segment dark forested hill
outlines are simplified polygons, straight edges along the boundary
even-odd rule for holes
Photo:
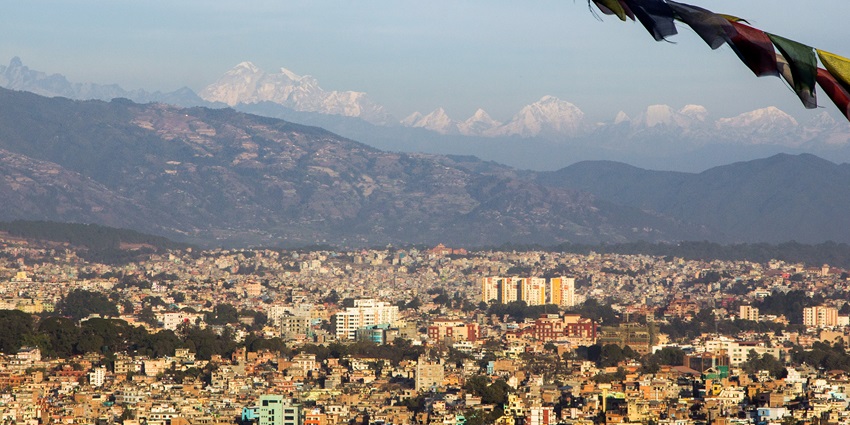
[[[552,173],[542,173],[538,180],[550,185],[588,191],[602,199],[652,212],[706,228],[712,235],[709,240],[725,242],[781,242],[794,240],[799,242],[816,243],[830,240],[840,242],[850,242],[850,165],[833,163],[809,154],[794,155],[780,154],[768,158],[715,167],[698,174],[649,171],[614,162],[581,162]]]

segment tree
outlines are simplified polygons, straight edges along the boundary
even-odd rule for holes
[[[100,315],[106,317],[116,317],[120,315],[115,304],[105,295],[100,293],[82,289],[75,289],[66,295],[57,305],[57,310],[62,314],[75,320],[79,320],[94,314]]]
[[[236,308],[230,304],[219,304],[214,307],[212,312],[206,315],[205,321],[209,324],[214,325],[223,325],[233,323],[238,323],[238,312]]]
[[[18,310],[0,310],[0,352],[8,354],[13,354],[22,346],[25,336],[30,335],[33,331],[33,316]]]
[[[47,342],[42,350],[45,354],[52,357],[65,358],[69,357],[75,354],[75,346],[79,339],[80,334],[79,329],[72,320],[62,317],[49,317],[42,320],[38,326],[38,332],[47,337]]]
[[[748,354],[748,360],[741,365],[744,370],[749,373],[755,373],[762,370],[768,371],[771,376],[775,378],[782,378],[787,375],[787,371],[783,362],[780,361],[770,354],[767,353],[761,356],[756,353],[755,350],[751,350]]]

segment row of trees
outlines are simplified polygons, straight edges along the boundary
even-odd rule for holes
[[[539,317],[543,314],[552,313],[558,313],[565,310],[555,304],[539,305],[528,305],[524,300],[510,302],[506,304],[498,303],[490,304],[487,308],[487,314],[501,317],[507,315],[513,320],[521,322],[526,319],[534,319]],[[571,313],[579,314],[583,317],[592,320],[597,323],[616,324],[620,322],[620,317],[608,303],[599,303],[597,300],[590,298],[580,305],[568,308],[564,311]],[[479,308],[485,307],[482,304]]]

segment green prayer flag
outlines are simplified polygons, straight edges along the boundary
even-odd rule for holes
[[[806,108],[812,109],[817,107],[815,88],[817,71],[817,59],[813,48],[795,41],[774,34],[766,33],[774,45],[779,51],[786,61],[794,81],[788,81],[800,98]]]

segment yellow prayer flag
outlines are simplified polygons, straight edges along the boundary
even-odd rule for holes
[[[838,80],[839,80],[846,89],[850,90],[850,59],[839,56],[819,49],[815,49],[821,62],[828,71]]]

